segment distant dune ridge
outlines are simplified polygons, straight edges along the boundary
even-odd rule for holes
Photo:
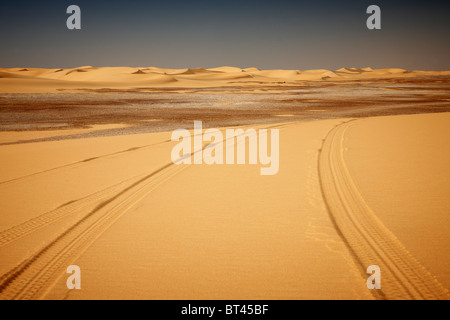
[[[409,78],[425,76],[450,76],[450,71],[410,71],[398,68],[379,69],[375,70],[369,67],[363,68],[342,68],[334,71],[325,69],[305,70],[262,70],[255,68],[240,68],[227,66],[214,68],[198,68],[172,69],[152,67],[101,67],[83,66],[68,69],[22,68],[0,68],[0,93],[52,92],[76,90],[82,88],[94,89],[101,88],[167,87],[185,87],[189,88],[220,87],[234,85],[247,86],[276,84],[281,85],[289,85],[304,81],[338,81],[365,80],[383,78]]]

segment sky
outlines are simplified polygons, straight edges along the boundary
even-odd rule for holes
[[[342,67],[403,68],[410,70],[450,70],[450,1],[435,0],[419,1],[353,0],[349,1],[329,0],[226,0],[222,1],[208,0],[146,0],[142,1],[92,0],[25,1],[15,0],[0,3],[0,67],[23,67],[68,68],[88,65],[100,67],[111,66],[185,68],[226,66],[247,67],[257,67],[263,69],[297,69],[302,70],[320,68],[336,70]],[[377,4],[381,9],[381,30],[369,30],[366,26],[367,6]],[[67,30],[66,21],[69,16],[66,12],[67,7],[74,4],[81,8],[81,30]]]

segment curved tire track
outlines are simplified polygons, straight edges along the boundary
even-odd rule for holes
[[[8,272],[0,277],[0,299],[10,300],[15,299],[38,299],[44,296],[68,265],[87,248],[97,238],[129,209],[161,184],[185,168],[185,166],[176,166],[170,163],[144,177],[111,198],[98,204],[95,208],[64,232]]]
[[[389,229],[381,222],[364,200],[353,181],[344,160],[344,140],[346,131],[352,124],[352,120],[337,126],[331,130],[324,141],[319,157],[319,173],[323,195],[332,220],[345,242],[360,264],[364,273],[367,267],[371,265],[379,265],[381,270],[381,290],[373,290],[374,294],[384,299],[449,299],[449,293],[408,251]]]
[[[28,220],[20,224],[0,232],[0,248],[31,233],[43,228],[59,220],[78,213],[91,207],[95,207],[95,204],[109,198],[123,190],[128,185],[133,183],[131,182],[139,179],[137,177],[145,176],[141,174],[142,175],[125,180],[114,185],[77,200],[70,202],[55,209],[42,214],[39,216]]]
[[[52,168],[30,174],[12,179],[3,181],[0,181],[0,187],[11,184],[11,183],[22,182],[27,179],[31,179],[37,177],[41,175],[52,173],[59,170],[71,168],[77,168],[93,161],[95,161],[110,158],[118,155],[122,155],[128,153],[166,143],[171,142],[170,140],[166,140],[148,145],[130,148],[108,154],[101,155],[94,157],[67,164]]]

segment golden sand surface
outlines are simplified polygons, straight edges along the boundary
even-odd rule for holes
[[[450,274],[448,267],[450,260],[450,252],[447,248],[450,244],[450,168],[448,159],[450,159],[450,148],[447,144],[450,140],[450,113],[416,115],[398,117],[383,117],[354,122],[348,130],[344,143],[346,149],[344,155],[349,171],[358,189],[368,205],[387,228],[392,231],[413,256],[419,260],[446,288],[450,288]]]
[[[408,116],[379,117],[362,119],[344,118],[314,121],[264,124],[252,128],[278,128],[280,132],[280,168],[277,175],[263,177],[259,173],[260,165],[174,165],[171,160],[171,132],[165,132],[0,145],[1,168],[0,174],[0,299],[425,299],[448,298],[448,249],[450,229],[448,154],[450,113]],[[371,264],[380,265],[382,273],[382,290],[371,290],[366,287],[366,268]],[[82,290],[67,290],[65,269],[72,264],[80,266],[82,274]]]

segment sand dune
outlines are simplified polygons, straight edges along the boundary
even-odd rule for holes
[[[244,72],[250,72],[261,71],[260,69],[252,67],[248,68],[243,69]]]
[[[214,82],[217,82],[223,80],[249,79],[253,78],[250,74],[239,72],[224,72],[218,73],[212,72],[208,72],[206,73],[193,73],[189,74],[188,73],[189,77],[185,77],[185,79],[188,78],[194,80],[206,80]],[[187,74],[182,74],[185,75]]]
[[[259,71],[252,71],[251,74],[257,75],[263,77],[280,79],[289,80],[294,80],[296,76],[300,73],[296,70],[261,70]]]
[[[207,70],[209,69],[199,68],[195,68],[193,69],[189,68],[185,70],[185,71],[177,73],[174,73],[174,75],[192,75],[206,73],[218,73],[222,71]]]
[[[10,72],[1,72],[0,70],[0,78],[3,79],[19,78],[24,79],[32,79],[32,77],[29,77],[22,75]]]
[[[240,68],[234,67],[224,66],[222,67],[210,68],[206,69],[212,71],[227,72],[225,73],[232,72],[242,72],[242,69]]]
[[[6,68],[0,69],[0,92],[4,93],[37,92],[56,92],[60,90],[78,90],[84,88],[110,88],[157,87],[221,87],[233,85],[238,82],[242,85],[254,86],[256,82],[263,85],[274,83],[287,85],[307,81],[342,81],[396,78],[411,78],[423,76],[448,76],[450,72],[409,71],[397,68],[383,69],[374,70],[370,68],[342,68],[335,71],[323,69],[318,69],[301,71],[297,70],[260,70],[256,68],[248,68],[244,69],[232,67],[176,69],[171,69],[152,67],[141,67],[137,68],[125,67],[107,67],[97,68],[89,66],[77,67],[79,68],[63,69],[21,68]],[[33,81],[10,81],[19,78],[23,80],[28,79]],[[63,82],[40,81],[38,80],[58,80]]]
[[[342,68],[337,70],[336,69],[336,73],[340,73],[355,74],[359,74],[363,72],[370,72],[374,70],[370,68]]]

